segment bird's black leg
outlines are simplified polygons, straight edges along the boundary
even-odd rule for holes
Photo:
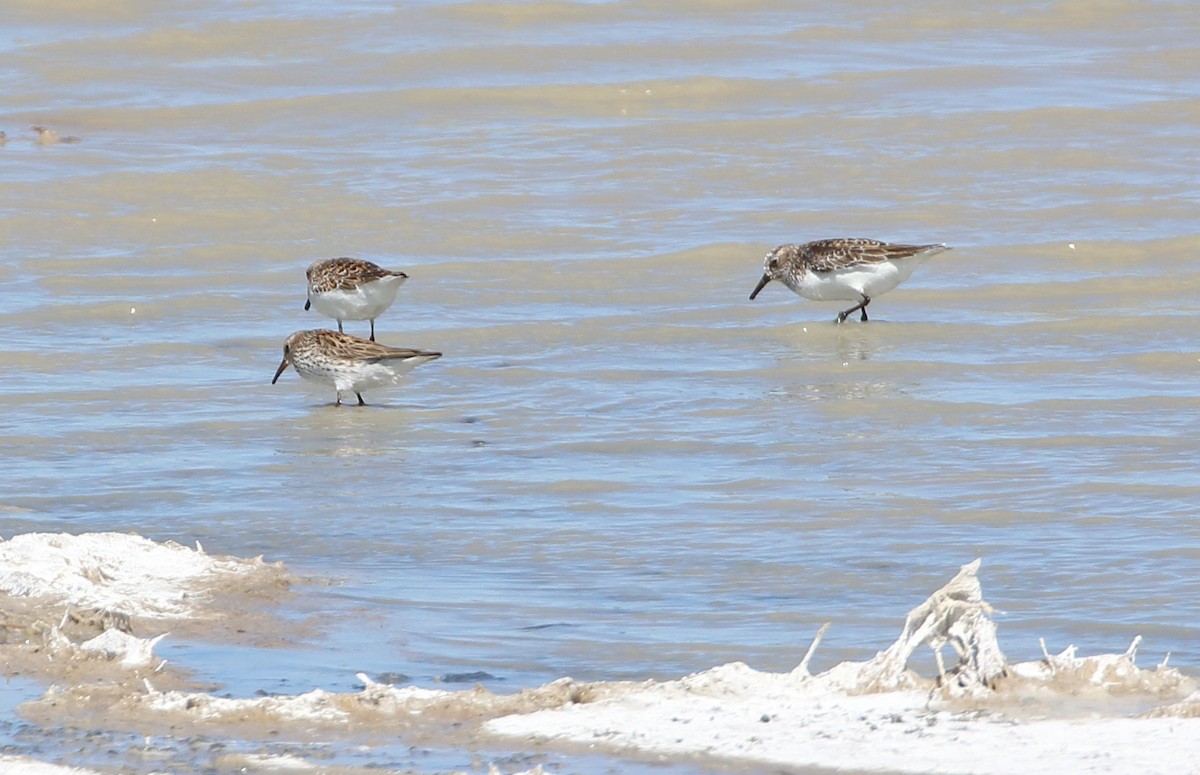
[[[857,305],[839,313],[837,317],[837,323],[843,323],[848,315],[856,311],[861,311],[861,321],[868,321],[866,307],[871,301],[870,297],[863,293],[863,301]]]
[[[361,394],[356,392],[356,396],[358,397],[358,406],[365,406],[366,404],[361,395]]]
[[[340,391],[337,391],[336,394],[335,406],[341,406],[341,395]]]
[[[344,333],[343,328],[343,323],[341,319],[337,319],[338,325],[338,329],[339,333]]]
[[[374,320],[372,318],[370,321],[370,341],[375,342]]]

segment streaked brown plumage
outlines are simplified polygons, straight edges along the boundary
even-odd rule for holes
[[[370,261],[347,257],[316,260],[307,268],[308,291],[305,310],[315,306],[318,312],[338,321],[338,331],[343,331],[343,320],[370,320],[370,342],[375,340],[374,322],[394,301],[398,288],[408,277],[405,272],[385,269]]]
[[[868,321],[866,309],[873,297],[891,290],[909,277],[916,266],[932,255],[950,249],[943,244],[909,245],[887,243],[867,238],[841,238],[778,246],[767,254],[762,277],[750,296],[752,301],[771,280],[779,280],[798,295],[815,300],[846,300],[859,302],[854,306],[839,313],[836,321],[840,323],[852,312],[861,311],[861,321]]]
[[[354,392],[360,406],[366,405],[361,395],[362,390],[396,384],[401,376],[418,365],[441,357],[441,352],[392,347],[327,329],[296,331],[288,337],[283,346],[283,358],[272,380],[274,385],[290,363],[302,378],[313,382],[334,386],[337,394],[335,405],[342,404],[342,394],[347,391]]]

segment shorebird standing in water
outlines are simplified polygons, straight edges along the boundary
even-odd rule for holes
[[[337,320],[339,333],[343,331],[343,320],[370,320],[370,341],[375,341],[374,321],[394,302],[399,287],[408,277],[404,272],[384,269],[369,261],[345,257],[314,261],[307,270],[308,292],[305,310],[315,307],[324,316]]]
[[[283,348],[283,359],[271,381],[274,385],[290,363],[304,380],[336,387],[336,405],[341,406],[343,392],[354,392],[358,399],[358,406],[366,405],[360,391],[397,384],[402,376],[417,365],[442,357],[440,352],[391,347],[342,333],[324,329],[296,331],[286,339]]]
[[[61,143],[76,143],[80,142],[80,138],[75,136],[62,136],[55,130],[39,125],[30,126],[31,130],[37,132],[38,136],[37,142],[41,145],[51,145]]]
[[[854,306],[839,313],[836,319],[841,324],[852,312],[861,311],[861,321],[866,322],[868,317],[866,308],[873,298],[894,288],[909,277],[915,268],[927,258],[950,248],[944,244],[912,245],[892,244],[866,238],[840,238],[815,241],[803,244],[786,244],[778,246],[767,254],[762,277],[749,297],[752,301],[771,280],[779,280],[796,294],[812,300],[840,300],[857,302]]]

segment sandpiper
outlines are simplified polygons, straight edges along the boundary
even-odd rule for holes
[[[778,246],[767,254],[763,276],[749,297],[752,301],[771,280],[779,280],[799,296],[814,300],[850,300],[858,303],[836,315],[837,323],[843,323],[849,314],[861,310],[861,321],[868,321],[866,308],[873,298],[894,288],[909,277],[915,268],[928,257],[949,249],[946,244],[908,245],[892,244],[866,238],[840,238],[815,241],[803,244],[786,244]]]
[[[358,406],[366,405],[360,391],[397,384],[402,376],[417,365],[442,357],[440,352],[391,347],[339,332],[325,329],[296,331],[286,339],[283,348],[283,358],[272,380],[274,385],[290,363],[302,378],[319,384],[332,385],[336,391],[335,405],[341,406],[343,392],[354,392],[358,399]]]
[[[370,320],[370,341],[375,341],[374,321],[394,302],[398,288],[408,277],[404,272],[384,269],[370,261],[346,257],[316,260],[307,268],[308,292],[305,310],[315,307],[321,314],[337,320],[339,332],[343,331],[343,320]]]
[[[61,143],[78,143],[81,139],[75,136],[62,136],[55,130],[39,125],[34,125],[29,128],[38,134],[37,142],[41,145],[51,145]]]

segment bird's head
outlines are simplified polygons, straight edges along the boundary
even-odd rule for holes
[[[780,245],[766,254],[764,261],[764,269],[762,277],[749,297],[752,301],[766,285],[773,280],[782,279],[788,270],[787,252],[791,245]]]
[[[283,346],[283,358],[270,384],[275,384],[284,371],[291,362],[291,350],[293,343],[299,332],[297,332],[288,337]]]

